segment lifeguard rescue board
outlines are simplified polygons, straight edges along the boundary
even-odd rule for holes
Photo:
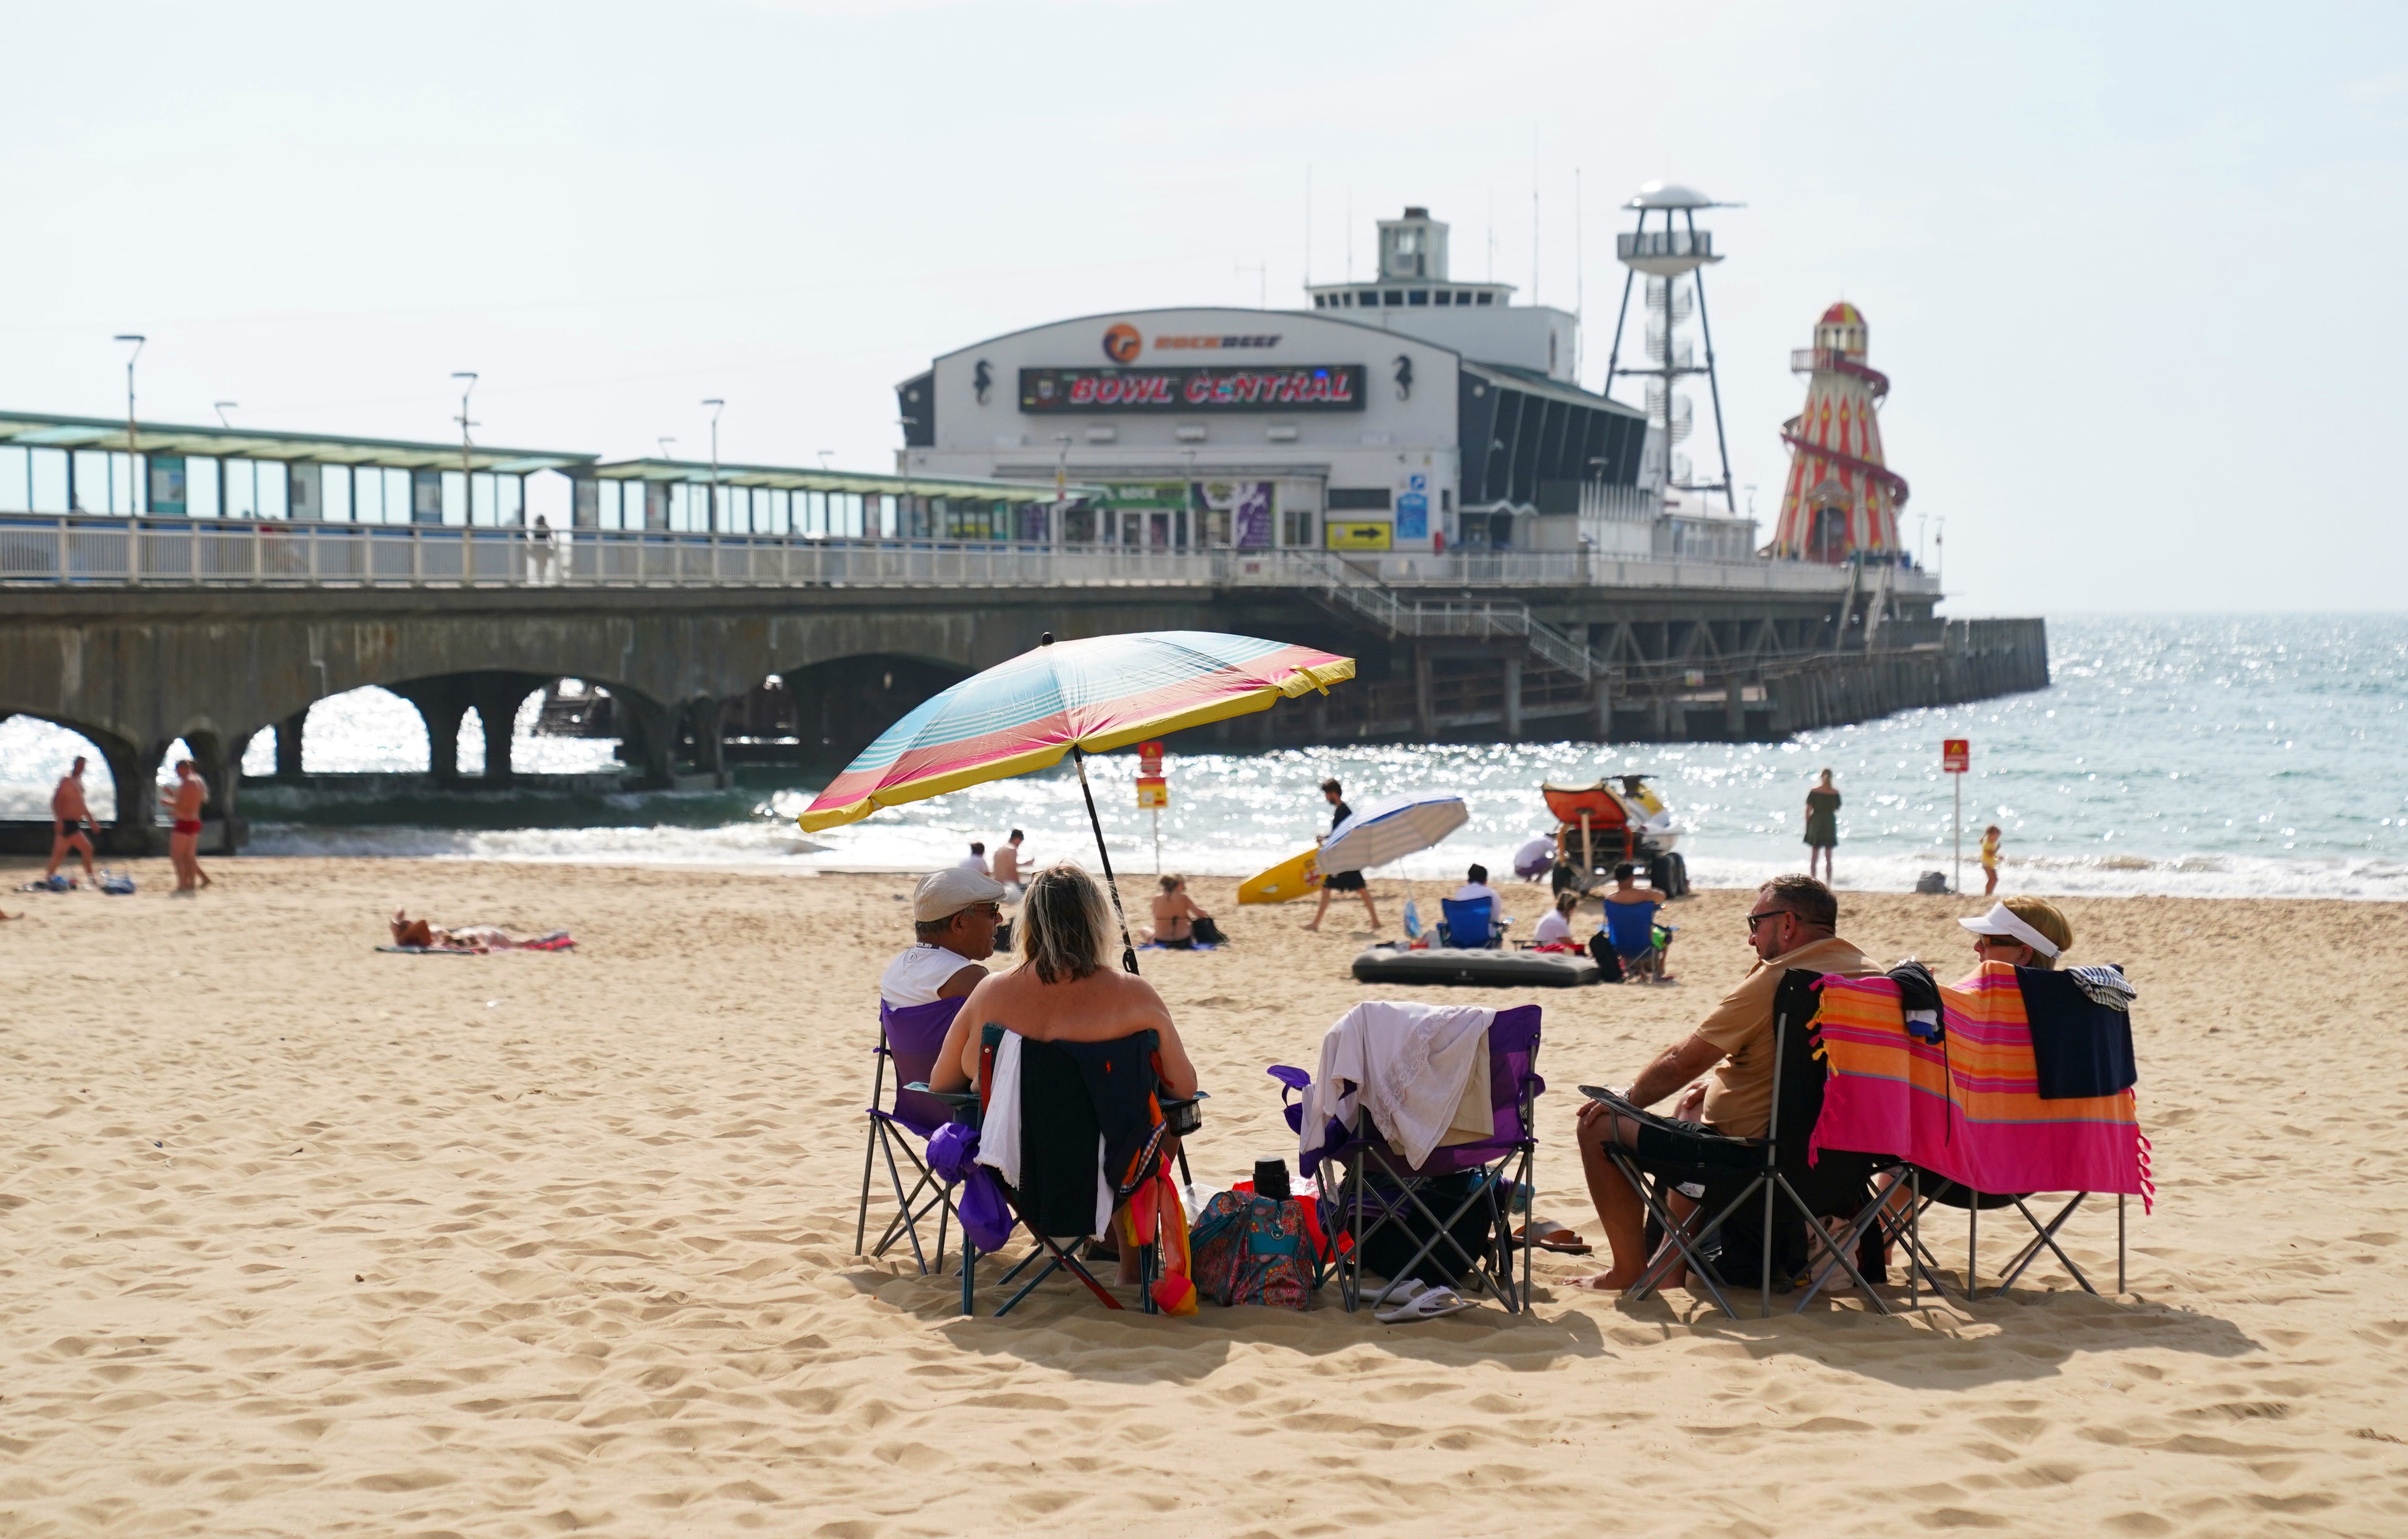
[[[1321,888],[1323,877],[1315,862],[1319,849],[1315,846],[1244,881],[1238,890],[1240,905],[1283,903],[1312,894]]]

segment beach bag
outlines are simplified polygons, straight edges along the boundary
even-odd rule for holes
[[[1192,932],[1194,940],[1197,945],[1217,947],[1229,944],[1229,938],[1220,928],[1213,919],[1206,917],[1194,921]]]
[[[1311,1294],[1312,1272],[1303,1210],[1298,1202],[1232,1191],[1216,1194],[1200,1214],[1191,1233],[1192,1277],[1200,1295],[1219,1305],[1256,1304],[1299,1309],[1307,1307]]]

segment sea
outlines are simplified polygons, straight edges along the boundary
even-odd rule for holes
[[[2050,619],[2053,684],[2047,691],[1801,734],[1788,743],[1422,745],[1189,753],[1170,740],[1170,807],[1157,816],[1135,807],[1133,753],[1091,758],[1087,771],[1116,873],[1247,876],[1297,853],[1329,824],[1318,783],[1334,776],[1355,805],[1408,789],[1451,791],[1466,799],[1470,820],[1439,846],[1373,875],[1451,883],[1474,861],[1504,874],[1517,847],[1548,830],[1540,785],[1648,773],[1673,812],[1694,884],[1737,888],[1802,865],[1803,794],[1827,767],[1843,796],[1835,873],[1842,888],[1905,891],[1932,870],[1980,884],[1976,849],[1985,824],[2002,829],[2002,892],[2408,898],[2408,616],[2083,616]],[[1024,829],[1028,859],[1097,858],[1078,780],[1067,760],[1060,767],[882,812],[858,825],[805,836],[794,821],[824,779],[782,766],[745,766],[729,791],[626,794],[532,791],[493,795],[300,793],[264,785],[241,792],[253,838],[244,857],[348,856],[652,864],[805,871],[927,869]],[[382,690],[361,690],[314,706],[304,737],[310,772],[423,770],[426,738],[415,710]],[[85,742],[64,728],[20,716],[0,721],[0,818],[44,817],[50,786]],[[613,743],[534,735],[533,700],[519,720],[513,761],[521,770],[580,773],[611,768]],[[1942,740],[1971,740],[1971,773],[1942,772]],[[245,767],[272,770],[272,734],[259,734]],[[114,813],[107,775],[89,778],[96,813]],[[481,736],[469,716],[459,758],[481,762]]]

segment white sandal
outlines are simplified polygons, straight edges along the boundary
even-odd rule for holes
[[[1439,1318],[1470,1308],[1470,1303],[1450,1287],[1430,1287],[1418,1291],[1406,1302],[1393,1308],[1375,1312],[1375,1319],[1383,1324],[1412,1323]]]

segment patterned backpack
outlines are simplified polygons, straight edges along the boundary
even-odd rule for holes
[[[1302,1205],[1293,1198],[1282,1200],[1232,1191],[1215,1195],[1197,1218],[1191,1233],[1192,1276],[1199,1293],[1218,1305],[1254,1304],[1301,1309],[1309,1304],[1313,1274]]]

